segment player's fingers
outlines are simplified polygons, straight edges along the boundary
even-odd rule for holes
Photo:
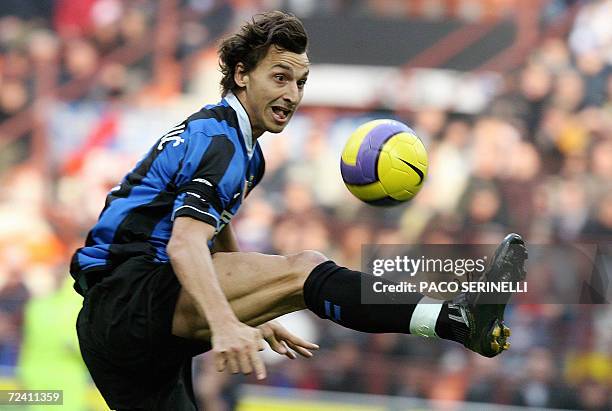
[[[285,355],[289,358],[293,360],[297,358],[296,354],[288,348],[288,347],[285,341],[282,341],[282,344],[286,351]]]
[[[240,372],[239,364],[235,352],[229,352],[225,354],[227,355],[226,356],[228,367],[231,373],[236,374]]]
[[[303,347],[307,349],[318,350],[320,347],[316,344],[307,341],[295,335],[288,333],[286,334],[288,335],[283,336],[285,340],[290,342],[296,345]]]
[[[281,341],[286,349],[287,349],[285,355],[291,359],[298,358],[292,351],[287,348],[287,343],[290,342],[296,346],[301,346],[305,348],[314,349],[319,349],[318,345],[308,342],[293,334],[288,331],[288,330],[278,323],[274,323],[270,326],[274,328],[274,334],[275,338]],[[302,355],[307,356],[312,356],[312,354],[306,350],[299,353]]]
[[[282,355],[285,355],[287,351],[284,345],[278,340],[277,341],[276,337],[273,335],[265,339],[270,346],[272,350]]]
[[[260,356],[257,351],[250,351],[250,359],[252,364],[255,371],[256,377],[259,380],[266,378],[266,371],[265,366]]]
[[[249,374],[252,372],[252,368],[248,352],[239,352],[238,355],[238,359],[240,367],[241,372],[244,374]]]
[[[214,356],[214,360],[216,371],[220,372],[224,371],[225,368],[227,363],[224,352],[216,352]]]
[[[287,343],[289,347],[302,356],[307,358],[311,358],[313,355],[311,352],[304,348],[287,340],[285,342]]]
[[[258,330],[258,335],[256,338],[256,346],[258,351],[263,351],[265,348],[264,340],[264,336],[262,332]]]

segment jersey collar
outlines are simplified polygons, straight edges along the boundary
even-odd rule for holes
[[[252,129],[248,115],[238,98],[231,92],[228,92],[224,98],[232,109],[236,112],[239,124],[240,129],[247,151],[249,157],[251,157],[253,153],[253,146]]]

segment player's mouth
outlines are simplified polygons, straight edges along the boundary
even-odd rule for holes
[[[272,112],[274,120],[278,123],[283,124],[289,120],[290,116],[291,116],[292,110],[286,108],[281,106],[272,106]]]

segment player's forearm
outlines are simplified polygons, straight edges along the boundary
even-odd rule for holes
[[[221,288],[214,268],[209,250],[200,244],[206,244],[206,241],[202,242],[176,240],[168,245],[168,252],[171,263],[179,281],[188,294],[193,298],[200,315],[204,316],[212,329],[229,321],[238,321],[227,300]]]

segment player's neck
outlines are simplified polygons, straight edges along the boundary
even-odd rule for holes
[[[253,115],[249,111],[244,92],[241,90],[237,90],[234,94],[242,106],[247,115],[249,119],[249,125],[251,128],[251,133],[252,139],[254,144],[257,139],[265,132],[265,129],[257,127],[258,126],[253,126]]]

